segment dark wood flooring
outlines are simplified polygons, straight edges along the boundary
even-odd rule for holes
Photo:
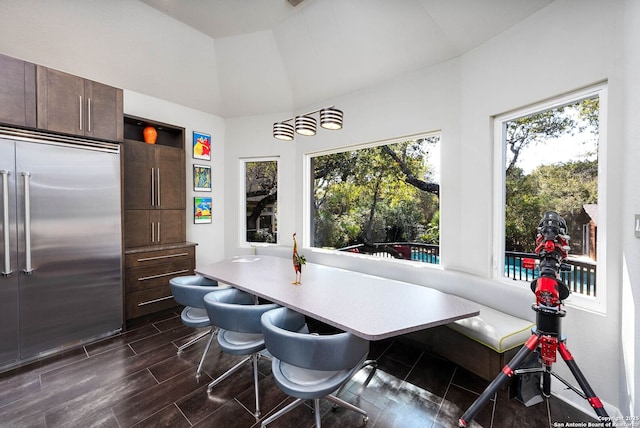
[[[197,333],[181,324],[178,312],[171,312],[153,320],[138,324],[122,334],[0,374],[0,427],[176,427],[259,428],[260,422],[250,413],[254,403],[252,371],[250,365],[219,385],[208,395],[206,389],[208,382],[231,367],[240,358],[222,354],[216,345],[212,347],[200,379],[196,379],[195,371],[206,341],[200,342],[177,356],[176,349]],[[448,362],[397,341],[372,342],[370,356],[378,360],[379,368],[372,381],[359,397],[355,396],[370,369],[360,370],[342,397],[369,412],[369,428],[456,427],[458,419],[489,383]],[[553,397],[528,408],[515,399],[508,399],[506,391],[501,391],[482,410],[470,426],[494,427],[553,427],[555,422],[596,420]],[[262,417],[268,416],[292,400],[279,390],[271,378],[269,360],[260,359],[260,386]],[[322,407],[324,428],[362,427],[362,416],[344,409],[333,410],[326,402]],[[268,427],[310,428],[315,424],[311,407],[301,406]]]

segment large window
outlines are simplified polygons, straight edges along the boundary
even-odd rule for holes
[[[440,192],[439,161],[440,136],[436,133],[391,141],[379,145],[339,152],[321,154],[311,158],[312,188],[312,205],[310,234],[312,246],[431,263],[439,263],[439,196]]]
[[[244,160],[244,185],[245,191],[244,206],[246,214],[245,233],[246,242],[251,243],[261,242],[268,243],[277,243],[277,199],[278,177],[278,159],[268,159],[266,160]]]
[[[496,119],[496,134],[500,144],[503,186],[502,227],[504,239],[502,243],[502,260],[497,263],[498,275],[518,281],[529,282],[538,275],[537,269],[529,269],[523,265],[522,258],[530,258],[534,255],[537,226],[545,211],[557,211],[567,221],[570,249],[567,264],[571,266],[571,271],[562,272],[561,277],[574,293],[595,297],[600,293],[597,282],[598,237],[598,181],[600,142],[600,115],[602,86],[510,114]]]

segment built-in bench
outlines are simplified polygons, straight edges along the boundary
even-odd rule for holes
[[[517,352],[531,335],[531,330],[535,323],[509,315],[481,304],[480,315],[474,317],[461,320],[446,325],[424,330],[406,335],[403,339],[432,353],[447,359],[487,380],[492,380]]]
[[[342,254],[321,250],[307,250],[304,254],[308,262],[324,264],[431,287],[475,302],[481,306],[480,315],[445,325],[404,335],[401,339],[424,349],[428,352],[445,358],[487,380],[492,380],[517,352],[530,336],[534,323],[535,314],[530,310],[534,295],[522,287],[507,287],[503,284],[476,276],[457,272],[446,271],[437,267],[413,262],[388,260],[384,263],[372,256]],[[277,246],[256,247],[256,254],[262,254],[286,257],[291,257],[292,248]]]

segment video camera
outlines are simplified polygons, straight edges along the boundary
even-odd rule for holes
[[[558,311],[562,303],[570,294],[570,288],[560,280],[559,275],[560,270],[570,270],[569,266],[562,263],[567,256],[569,249],[566,221],[556,211],[546,211],[543,216],[537,228],[536,246],[535,253],[540,259],[539,266],[540,276],[531,282],[531,289],[536,296],[536,303],[534,310],[550,309],[556,306]]]

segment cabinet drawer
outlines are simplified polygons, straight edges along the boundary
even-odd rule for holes
[[[129,254],[125,254],[125,267],[129,268],[150,265],[164,264],[170,262],[182,261],[186,260],[193,261],[195,258],[195,247],[183,247],[179,248],[168,249],[157,251],[148,251]]]
[[[152,288],[164,285],[168,285],[170,279],[177,276],[189,275],[193,274],[193,268],[190,260],[174,261],[165,264],[141,267],[131,268],[126,269],[125,279],[126,291],[131,292]]]
[[[166,309],[177,306],[177,303],[174,301],[169,285],[146,290],[129,293],[126,296],[126,318],[130,319],[149,314]]]

